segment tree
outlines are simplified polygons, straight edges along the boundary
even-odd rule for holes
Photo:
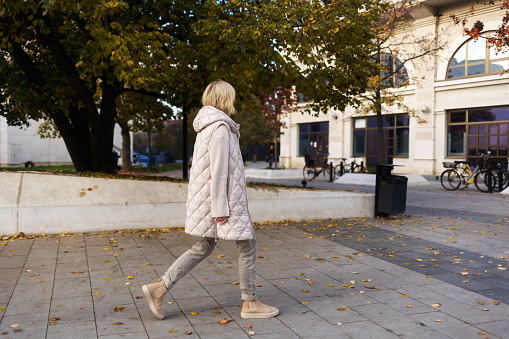
[[[160,95],[158,88],[170,78],[160,67],[168,63],[166,53],[161,49],[168,36],[157,23],[158,14],[154,8],[131,6],[121,1],[93,1],[85,2],[44,0],[18,2],[0,1],[0,81],[2,85],[0,113],[7,118],[8,124],[17,125],[29,124],[29,119],[43,119],[52,121],[63,138],[77,171],[92,171],[113,172],[111,157],[116,112],[116,99],[121,94],[130,91],[143,93],[150,89],[154,89],[154,95]]]
[[[331,1],[326,7],[322,3],[303,0],[275,1],[261,0],[140,2],[116,0],[109,1],[33,0],[18,2],[0,0],[0,112],[12,126],[28,124],[30,119],[51,121],[57,128],[78,171],[113,172],[111,158],[114,125],[117,115],[117,98],[127,92],[163,99],[171,105],[181,108],[185,127],[188,114],[199,105],[199,99],[206,85],[211,81],[221,78],[233,84],[237,90],[239,102],[251,100],[251,95],[270,90],[275,85],[289,87],[296,84],[303,92],[316,95],[317,101],[342,107],[350,103],[352,97],[365,89],[368,41],[372,34],[368,27],[381,9],[378,0]],[[335,56],[324,50],[317,55],[317,48],[325,43],[336,52]],[[341,65],[341,69],[330,67],[331,61]]]
[[[487,38],[488,43],[488,47],[496,49],[499,53],[509,51],[509,0],[476,0],[477,4],[484,5],[500,5],[501,9],[505,10],[505,14],[503,16],[498,30]],[[477,39],[481,37],[481,33],[484,28],[484,23],[479,20],[474,23],[471,28],[467,27],[468,21],[467,16],[462,17],[462,18],[453,14],[451,17],[455,24],[460,24],[463,26],[465,34]],[[475,15],[476,10],[474,4],[471,5],[470,15]],[[509,72],[507,68],[504,72]]]
[[[358,97],[368,89],[368,80],[378,69],[371,61],[371,56],[374,49],[372,42],[376,37],[376,31],[373,27],[373,23],[378,21],[382,14],[386,12],[388,5],[386,1],[355,0],[347,1],[328,1],[312,2],[313,6],[306,6],[310,1],[302,0],[295,3],[295,17],[299,18],[291,27],[297,33],[291,36],[293,40],[281,45],[288,45],[285,51],[288,55],[296,58],[305,79],[295,84],[297,92],[312,101],[302,110],[317,116],[321,113],[326,113],[331,109],[342,110],[351,105],[358,106],[361,102]],[[288,87],[280,83],[276,85]]]
[[[411,27],[413,21],[412,15],[421,4],[411,0],[404,0],[396,2],[392,2],[379,20],[375,22],[373,29],[377,33],[372,42],[374,48],[371,55],[371,61],[378,69],[377,73],[368,79],[368,91],[358,96],[362,100],[362,104],[358,107],[357,112],[364,114],[375,112],[377,117],[378,155],[378,163],[387,164],[382,114],[395,107],[416,118],[420,123],[424,122],[415,109],[411,108],[404,104],[404,98],[397,89],[407,86],[411,80],[418,82],[417,77],[410,80],[406,67],[419,59],[423,65],[425,57],[432,57],[440,50],[445,47],[444,31],[440,33],[418,34]]]
[[[130,146],[130,132],[146,132],[149,136],[149,141],[152,132],[161,132],[165,126],[166,121],[170,120],[175,114],[172,108],[167,106],[159,99],[149,96],[131,92],[127,92],[117,98],[117,106],[118,114],[116,120],[121,128],[123,142],[122,149],[122,169],[128,171],[132,170]],[[149,151],[149,168],[151,164]]]
[[[240,134],[241,134],[240,145],[241,150],[245,151],[249,146],[258,144],[260,146],[272,141],[271,131],[267,126],[256,97],[252,95],[250,100],[245,100],[235,104],[235,112],[232,118],[241,125]]]
[[[280,86],[274,88],[272,92],[268,93],[261,93],[258,97],[259,103],[266,125],[274,135],[273,140],[274,140],[275,168],[278,168],[277,153],[277,142],[281,133],[281,129],[284,125],[281,120],[285,114],[291,113],[297,110],[296,104],[297,100],[296,94],[290,89]]]

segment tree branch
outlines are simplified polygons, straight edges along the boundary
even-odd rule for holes
[[[149,96],[160,99],[167,99],[167,96],[162,93],[158,93],[145,90],[141,89],[134,89],[130,88],[123,91],[124,92],[131,92],[135,93]]]

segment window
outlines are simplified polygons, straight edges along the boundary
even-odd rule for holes
[[[449,64],[447,78],[451,79],[499,73],[509,69],[509,53],[506,51],[498,53],[495,48],[488,48],[487,41],[491,33],[484,33],[478,40],[472,39],[463,44],[455,53]]]
[[[383,80],[383,84],[390,87],[399,87],[407,85],[409,82],[408,72],[400,60],[392,56],[387,54],[383,54],[381,58],[384,68],[381,75]]]
[[[353,156],[366,156],[367,166],[372,167],[378,163],[378,141],[377,118],[376,116],[354,119],[353,142],[353,147],[352,152]],[[384,128],[384,138],[387,157],[391,159],[394,157],[408,157],[409,151],[409,116],[405,114],[397,115],[383,115],[382,120]]]
[[[449,112],[448,116],[447,141],[447,152],[448,156],[465,156],[475,158],[478,153],[484,153],[491,152],[491,156],[507,158],[509,145],[508,141],[509,133],[509,105],[508,107],[488,108],[453,111]]]
[[[318,122],[320,123],[299,124],[299,156],[309,155],[313,158],[315,158],[320,154],[324,154],[328,153],[328,146],[329,122]]]

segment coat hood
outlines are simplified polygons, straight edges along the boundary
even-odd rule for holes
[[[230,128],[233,133],[237,135],[239,133],[240,125],[234,122],[227,114],[220,110],[214,107],[210,106],[205,106],[201,108],[193,122],[194,130],[198,133],[210,125],[219,122],[225,122]]]

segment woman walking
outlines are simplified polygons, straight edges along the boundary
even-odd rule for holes
[[[158,319],[165,319],[161,307],[164,297],[176,283],[197,265],[211,254],[214,249],[218,239],[235,240],[239,256],[239,282],[243,303],[241,318],[271,318],[279,313],[279,309],[263,304],[258,300],[256,292],[256,239],[248,208],[245,173],[239,143],[239,126],[229,117],[234,111],[235,90],[229,83],[219,80],[208,85],[202,96],[202,107],[192,125],[197,133],[188,188],[187,211],[185,227],[186,233],[199,237],[198,242],[178,258],[157,283],[144,285],[142,289],[151,310]]]

